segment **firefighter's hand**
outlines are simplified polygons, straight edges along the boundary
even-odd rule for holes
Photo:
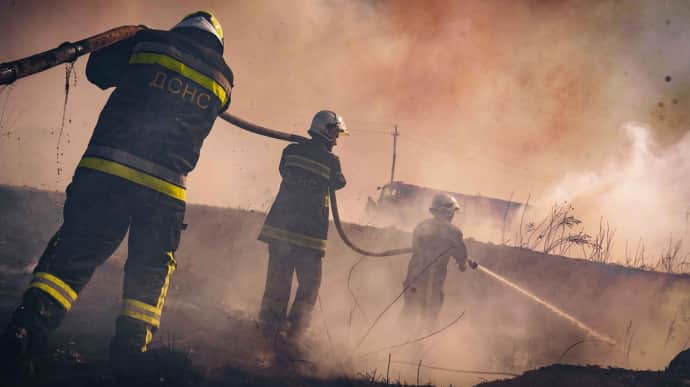
[[[463,272],[467,269],[467,265],[466,262],[462,262],[464,263],[458,263],[458,267],[461,272]]]
[[[469,266],[472,270],[476,270],[478,266],[478,263],[474,261],[468,260],[468,264]]]

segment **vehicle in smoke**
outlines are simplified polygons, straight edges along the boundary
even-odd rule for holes
[[[381,226],[395,226],[402,229],[412,229],[420,220],[428,217],[428,208],[433,196],[437,193],[444,192],[456,198],[462,208],[456,217],[456,222],[461,228],[463,224],[478,223],[489,224],[498,228],[505,224],[509,224],[525,205],[521,203],[479,195],[469,195],[441,190],[397,181],[393,181],[377,188],[381,192],[377,201],[369,196],[366,209],[367,216],[371,223]]]

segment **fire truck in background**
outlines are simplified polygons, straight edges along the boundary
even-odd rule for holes
[[[530,206],[526,206],[521,203],[478,195],[468,195],[460,193],[452,192],[396,181],[395,176],[397,153],[398,126],[394,124],[394,129],[391,134],[393,139],[393,147],[390,180],[387,184],[377,188],[380,192],[378,199],[368,198],[366,209],[367,223],[381,227],[393,227],[404,230],[410,231],[421,221],[430,217],[428,210],[433,197],[437,193],[444,192],[456,198],[461,207],[453,222],[469,235],[482,235],[484,240],[490,240],[494,236],[499,235],[502,241],[508,228],[523,208],[527,210]]]
[[[384,227],[394,227],[406,230],[411,230],[422,220],[429,217],[428,208],[434,195],[440,192],[444,192],[456,198],[461,208],[453,222],[463,229],[473,229],[480,225],[484,228],[500,230],[506,225],[510,224],[520,212],[524,205],[521,203],[478,195],[469,195],[435,189],[397,181],[392,181],[379,188],[380,194],[377,200],[369,197],[366,210],[369,223]]]

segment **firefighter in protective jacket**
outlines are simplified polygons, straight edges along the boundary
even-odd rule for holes
[[[137,363],[136,357],[146,352],[154,331],[159,327],[171,276],[176,267],[175,252],[179,244],[185,210],[185,178],[197,163],[202,145],[219,113],[228,108],[234,75],[223,59],[224,42],[221,25],[209,11],[199,11],[186,17],[169,31],[146,29],[132,37],[90,55],[86,70],[88,79],[102,89],[115,88],[102,111],[87,148],[66,191],[63,224],[51,240],[36,267],[31,281],[10,321],[3,345],[11,359],[30,366],[30,358],[45,342],[49,333],[58,327],[97,267],[113,253],[129,230],[129,254],[125,266],[122,309],[116,323],[115,335],[111,342],[111,358],[116,366],[122,362]]]
[[[265,290],[261,304],[260,319],[264,333],[270,335],[281,332],[287,323],[287,337],[297,339],[302,335],[308,326],[317,297],[321,279],[322,258],[325,254],[329,220],[329,191],[343,188],[346,182],[341,170],[339,158],[331,152],[339,135],[347,133],[343,120],[332,111],[320,111],[314,116],[309,132],[311,139],[307,142],[289,145],[284,149],[279,167],[282,180],[279,192],[269,212],[258,239],[269,244],[269,261]],[[286,316],[290,293],[293,271],[297,274],[298,286],[297,293],[289,316]]]
[[[449,259],[453,257],[461,271],[465,271],[468,265],[473,269],[477,267],[476,263],[467,259],[467,252],[460,229],[451,223],[455,213],[460,209],[456,199],[446,193],[438,193],[433,199],[430,209],[433,217],[422,222],[416,227],[413,233],[413,250],[412,257],[408,265],[407,277],[403,285],[407,289],[404,295],[405,304],[401,316],[412,329],[423,326],[429,330],[433,329],[443,302],[443,287],[446,276]],[[417,324],[420,319],[422,324]]]

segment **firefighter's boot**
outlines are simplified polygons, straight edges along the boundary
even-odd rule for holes
[[[113,373],[118,383],[124,385],[139,385],[144,386],[165,384],[170,383],[182,385],[197,385],[199,376],[197,371],[193,368],[189,353],[176,351],[171,348],[161,348],[149,349],[148,345],[151,340],[151,333],[152,327],[129,318],[120,316],[117,322],[117,332],[110,345],[110,360]]]
[[[5,368],[3,374],[14,375],[20,379],[31,380],[35,377],[33,362],[35,358],[45,347],[49,333],[58,327],[66,314],[66,310],[62,305],[55,301],[43,291],[31,286],[23,295],[22,302],[14,312],[6,330],[1,339],[2,343],[0,347],[0,369]]]
[[[32,382],[35,378],[35,373],[30,348],[30,339],[28,331],[24,328],[10,326],[0,340],[0,373],[10,379],[5,381],[12,385],[13,383],[22,384],[19,382]]]
[[[125,316],[121,316],[117,318],[116,327],[116,333],[110,344],[110,360],[111,366],[115,375],[120,377],[133,376],[140,377],[148,375],[152,376],[157,372],[154,366],[147,360],[151,357],[147,355],[148,347],[152,338],[152,331],[150,326],[140,321]]]

